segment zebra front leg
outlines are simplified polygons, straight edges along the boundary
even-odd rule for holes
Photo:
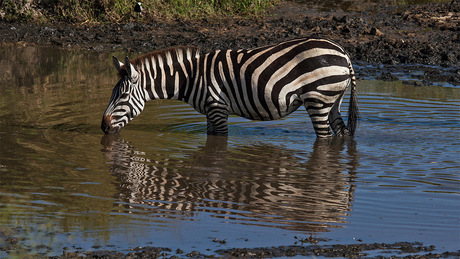
[[[207,110],[206,114],[207,118],[207,134],[210,135],[227,136],[228,134],[228,112],[226,108],[222,107],[219,105],[214,105],[216,106],[212,106],[208,109]]]

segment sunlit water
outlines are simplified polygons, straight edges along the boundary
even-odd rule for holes
[[[459,163],[460,89],[453,87],[419,87],[404,85],[399,82],[358,81],[358,90],[362,118],[355,138],[317,141],[307,113],[302,108],[283,120],[264,122],[247,121],[237,117],[231,118],[229,138],[207,137],[205,118],[184,103],[162,100],[149,103],[143,113],[126,127],[118,137],[104,137],[99,127],[101,118],[117,78],[111,63],[111,53],[54,50],[28,47],[0,48],[0,139],[0,246],[5,245],[4,236],[9,235],[21,238],[16,253],[41,253],[49,255],[61,255],[63,251],[125,250],[141,246],[169,247],[174,251],[179,247],[186,253],[196,250],[208,255],[222,248],[293,245],[299,238],[316,237],[323,244],[342,244],[409,241],[417,241],[436,246],[438,252],[455,251],[460,248],[460,172]],[[0,250],[0,257],[8,255]]]

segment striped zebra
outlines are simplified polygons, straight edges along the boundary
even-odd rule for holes
[[[253,49],[219,50],[203,55],[199,54],[198,49],[191,47],[176,47],[146,54],[131,61],[126,56],[124,65],[113,56],[113,62],[118,72],[120,79],[112,92],[112,96],[103,116],[101,128],[106,134],[117,133],[143,110],[146,101],[157,99],[174,99],[189,103],[193,108],[207,117],[207,135],[228,135],[228,115],[236,115],[252,120],[275,120],[286,116],[304,104],[312,121],[317,137],[332,137],[331,127],[335,135],[354,135],[356,127],[358,112],[355,75],[349,57],[343,48],[330,40],[318,38],[304,38],[286,41],[278,44]],[[348,115],[348,124],[346,127],[340,113],[340,107],[345,91],[351,84],[351,94]]]

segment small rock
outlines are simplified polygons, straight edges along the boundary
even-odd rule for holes
[[[380,30],[375,27],[372,27],[370,31],[370,34],[373,35],[378,36],[382,36],[383,34]]]
[[[423,85],[422,82],[418,81],[412,81],[406,80],[401,82],[404,83],[402,84],[417,86],[415,87],[419,87]]]

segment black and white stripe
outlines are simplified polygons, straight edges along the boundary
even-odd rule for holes
[[[278,227],[318,228],[323,229],[333,222],[342,223],[353,199],[356,164],[356,151],[353,140],[342,138],[329,141],[322,139],[315,141],[308,159],[299,161],[295,151],[262,143],[255,145],[240,145],[230,148],[232,152],[220,152],[227,150],[227,139],[208,137],[205,144],[192,152],[184,151],[185,160],[181,157],[170,156],[162,152],[156,153],[151,151],[145,152],[117,136],[103,136],[101,143],[104,147],[104,156],[108,162],[110,171],[117,179],[117,198],[123,202],[118,202],[120,212],[137,212],[141,209],[149,210],[158,217],[175,215],[179,211],[188,215],[202,211],[210,212],[215,215],[227,216],[229,220],[236,219],[239,223],[257,220],[258,224],[270,222],[275,223]],[[301,221],[307,225],[300,227]],[[323,222],[329,224],[311,224]],[[252,159],[247,159],[250,153]],[[287,171],[291,177],[286,177]],[[293,224],[279,224],[283,222]]]
[[[318,38],[302,38],[288,41],[273,45],[247,50],[219,50],[201,56],[195,48],[181,47],[173,48],[147,54],[132,61],[125,59],[125,65],[114,58],[114,63],[121,77],[113,91],[111,100],[104,114],[101,128],[106,133],[116,133],[143,110],[146,101],[157,99],[177,99],[188,103],[199,112],[206,115],[208,123],[207,132],[214,135],[224,135],[228,133],[227,120],[229,115],[236,115],[253,120],[275,120],[286,116],[302,105],[306,107],[318,137],[328,137],[332,135],[331,128],[336,135],[354,135],[358,114],[354,71],[349,58],[344,49],[332,41]],[[351,84],[351,95],[348,127],[346,127],[340,114],[340,107],[345,91]]]

